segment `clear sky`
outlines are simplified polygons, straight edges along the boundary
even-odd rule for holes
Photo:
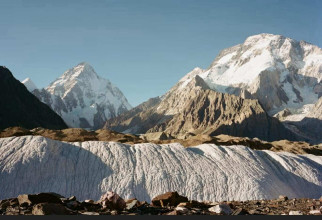
[[[223,49],[243,42],[248,36],[261,33],[280,34],[298,40],[303,40],[322,47],[322,0],[317,0],[0,0],[0,65],[5,65],[11,70],[16,78],[20,80],[30,77],[39,88],[44,87],[57,78],[65,71],[83,61],[90,63],[99,75],[110,80],[114,84],[120,88],[133,106],[153,97],[163,94],[175,84],[178,80],[195,67],[207,68],[219,52]]]

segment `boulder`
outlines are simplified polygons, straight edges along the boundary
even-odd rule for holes
[[[291,211],[290,210],[289,215],[302,215],[304,214],[300,211]]]
[[[278,199],[280,201],[287,201],[288,199],[288,197],[284,195],[280,195]]]
[[[99,213],[95,212],[85,212],[81,213],[81,215],[99,215]]]
[[[215,206],[214,206],[208,209],[211,212],[215,212],[213,213],[228,215],[232,214],[232,211],[230,207],[226,204],[220,204]]]
[[[62,203],[61,198],[64,198],[60,195],[55,193],[40,193],[38,194],[27,194],[19,195],[18,197],[18,201],[20,206],[28,206],[40,203],[55,203],[60,204]]]
[[[63,206],[63,205],[55,203],[41,203],[34,205],[32,210],[32,214],[35,215],[67,215],[71,213]]]
[[[70,201],[76,201],[76,197],[74,196],[72,196],[67,199]]]
[[[92,200],[85,200],[86,203],[94,204],[94,201]]]
[[[186,214],[190,211],[186,208],[181,206],[179,206],[174,209],[181,214]]]
[[[10,206],[10,201],[8,200],[1,200],[0,203],[0,210],[6,210],[7,207]]]
[[[321,215],[322,214],[320,210],[312,210],[308,213],[311,215]]]
[[[176,206],[181,203],[186,202],[188,202],[188,198],[183,196],[181,196],[176,192],[167,192],[167,193],[159,195],[152,199],[152,205],[155,206],[163,206],[161,207],[168,206]]]
[[[139,206],[140,206],[140,202],[136,199],[128,199],[130,200],[126,200],[126,210],[130,210]]]
[[[106,208],[114,210],[122,210],[126,208],[126,204],[124,200],[116,193],[114,192],[109,191],[102,195],[99,201],[103,208]]]

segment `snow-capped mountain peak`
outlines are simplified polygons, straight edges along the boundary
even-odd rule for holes
[[[72,127],[95,128],[101,128],[107,119],[114,117],[123,112],[131,108],[131,106],[121,91],[108,80],[100,77],[91,65],[85,62],[82,62],[63,73],[63,75],[53,82],[45,89],[51,95],[51,100],[47,101],[50,106],[59,114],[60,114],[68,125]],[[45,94],[37,96],[46,102]]]
[[[35,90],[36,89],[38,88],[36,86],[30,78],[27,78],[21,82],[25,85],[29,92],[31,92]]]
[[[217,91],[239,95],[241,90],[249,92],[254,98],[259,99],[264,106],[266,110],[273,114],[285,108],[291,108],[298,109],[303,107],[303,105],[312,104],[316,102],[318,98],[322,94],[322,90],[316,91],[320,87],[322,78],[322,49],[309,43],[302,41],[297,41],[281,35],[265,34],[260,34],[249,37],[241,44],[222,50],[207,70],[196,73],[207,83],[209,87]],[[182,85],[187,85],[191,78],[191,74],[196,75],[194,70],[181,79]]]

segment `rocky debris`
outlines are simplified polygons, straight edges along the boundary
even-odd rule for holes
[[[279,197],[279,201],[287,201],[288,199],[288,197],[284,195],[280,195]]]
[[[124,200],[117,194],[114,192],[110,192],[110,191],[101,196],[101,197],[99,201],[103,208],[107,208],[117,210],[122,210],[126,208],[126,204]]]
[[[17,198],[13,198],[0,200],[0,215],[321,215],[322,207],[322,202],[318,199],[310,199],[306,198],[298,199],[284,199],[288,196],[281,196],[275,199],[269,200],[233,201],[212,202],[206,201],[204,202],[190,201],[185,197],[180,195],[176,192],[169,192],[158,196],[154,198],[152,204],[143,201],[139,201],[135,198],[124,200],[114,192],[106,192],[97,203],[89,199],[82,202],[76,200],[76,197],[65,198],[57,194],[49,193],[42,193],[34,195],[20,195],[19,199],[25,198],[21,204]],[[54,199],[50,196],[55,196],[55,198],[59,198],[62,202],[53,203]],[[47,197],[47,201],[44,200]]]
[[[152,205],[155,206],[159,206],[163,207],[168,206],[176,206],[181,203],[184,202],[188,202],[188,198],[183,196],[181,196],[176,192],[167,192],[167,193],[159,195],[152,199]]]
[[[143,143],[144,141],[140,138],[134,135],[128,134],[124,134],[105,129],[101,129],[94,131],[89,131],[84,129],[78,128],[71,128],[59,130],[55,130],[45,129],[40,127],[30,130],[19,127],[11,127],[0,131],[0,138],[10,137],[15,136],[23,136],[27,135],[40,136],[46,137],[55,140],[71,142],[95,141],[109,141],[125,143],[130,144]]]
[[[302,215],[304,214],[300,211],[291,211],[290,210],[289,215]]]
[[[218,213],[216,214],[230,215],[232,212],[231,208],[226,204],[219,204],[217,205],[212,207],[208,209],[211,212]]]
[[[130,210],[134,208],[136,208],[141,205],[139,201],[138,200],[134,198],[135,199],[130,199],[125,201],[126,203],[126,210]]]
[[[20,206],[26,206],[45,202],[52,203],[62,203],[61,199],[60,199],[62,196],[58,194],[54,193],[41,193],[39,194],[27,194],[19,195],[18,197],[18,201]]]
[[[34,215],[66,215],[71,214],[67,209],[66,207],[60,204],[52,203],[41,203],[33,206],[32,213]]]
[[[322,144],[316,145],[311,145],[305,142],[300,142],[284,140],[269,142],[264,141],[257,138],[237,137],[226,135],[222,135],[213,136],[187,133],[187,137],[180,139],[175,139],[168,135],[166,139],[162,140],[158,139],[148,140],[147,138],[150,134],[144,134],[139,137],[131,134],[123,134],[105,129],[101,129],[94,131],[88,131],[84,129],[76,128],[72,128],[60,130],[52,130],[41,128],[37,128],[30,130],[19,127],[13,127],[0,131],[0,138],[16,136],[23,136],[28,135],[41,136],[56,140],[71,142],[94,141],[109,141],[133,144],[144,143],[148,141],[157,144],[179,143],[186,147],[200,145],[206,143],[211,143],[222,146],[241,145],[249,147],[256,150],[270,150],[276,152],[280,152],[282,151],[297,154],[310,154],[322,156]]]

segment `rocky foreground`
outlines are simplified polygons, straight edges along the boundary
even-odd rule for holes
[[[185,197],[180,195],[176,192],[169,192],[155,197],[150,204],[145,201],[138,201],[136,198],[124,200],[117,194],[113,192],[107,192],[97,201],[90,200],[80,201],[74,196],[67,198],[55,193],[26,194],[20,195],[16,198],[0,200],[0,214],[3,215],[321,215],[322,209],[322,196],[319,200],[303,198],[299,199],[289,199],[285,196],[281,196],[277,199],[269,200],[237,201],[211,202],[204,202],[190,201]]]

